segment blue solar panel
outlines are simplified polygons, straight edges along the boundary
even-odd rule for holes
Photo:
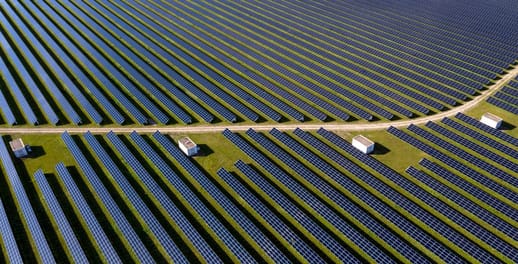
[[[124,120],[124,118],[119,111],[115,109],[112,103],[108,101],[105,97],[99,90],[90,80],[81,69],[80,70],[76,64],[64,50],[71,47],[62,47],[44,30],[43,26],[38,23],[33,16],[24,9],[19,2],[13,3],[14,9],[18,10],[31,27],[37,32],[38,37],[42,38],[45,42],[57,56],[55,56],[67,66],[67,70],[71,71],[75,76],[73,77],[79,79],[83,87],[88,87],[88,91],[92,93],[102,104],[102,105],[114,119],[117,123],[121,124]],[[53,64],[52,68],[59,74],[59,78],[63,81],[65,86],[69,89],[79,102],[79,104],[83,106],[94,122],[99,123],[103,122],[102,118],[95,108],[63,71],[53,60],[51,57],[48,62]]]
[[[47,26],[52,27],[57,32],[62,32],[68,36],[70,36],[72,41],[76,41],[81,43],[81,45],[76,45],[70,42],[65,46],[75,51],[73,53],[93,75],[97,80],[96,82],[106,87],[107,91],[114,97],[116,98],[119,103],[123,105],[126,110],[140,123],[144,124],[148,122],[147,117],[128,99],[126,95],[117,88],[115,83],[112,83],[110,74],[101,66],[99,64],[95,55],[97,52],[94,47],[90,45],[86,39],[72,28],[68,22],[66,21],[50,7],[41,2],[32,3],[31,1],[24,4],[26,4],[31,11],[42,14],[48,14],[49,17],[42,15],[38,17],[43,20]],[[63,31],[60,31],[54,24],[54,23],[60,26]],[[63,41],[67,41],[67,38],[62,38]]]
[[[323,217],[350,239],[354,241],[356,239],[361,240],[361,236],[359,234],[349,231],[352,231],[348,225],[338,215],[325,205],[316,197],[310,193],[305,188],[301,186],[277,166],[249,144],[244,139],[226,129],[223,134],[244,152],[253,159],[266,170],[277,179],[280,181],[296,195],[302,199],[307,204],[313,208]],[[337,245],[333,242],[328,246],[333,253],[343,260],[349,259],[353,256],[349,252]],[[376,253],[376,247],[371,250]]]
[[[286,197],[248,165],[241,161],[237,161],[235,165],[238,169],[258,186],[282,208],[313,236],[315,239],[319,240],[322,245],[326,247],[338,257],[348,263],[360,263],[360,261],[350,253],[324,229],[312,220],[311,216],[307,214],[298,207]]]
[[[234,247],[238,247],[239,244],[233,235],[209,209],[181,179],[156,151],[137,133],[134,132],[129,135],[132,139],[154,163],[154,164],[171,184],[180,192],[183,198],[187,202],[192,206],[193,211],[196,212],[207,225],[222,241],[226,245],[230,248]],[[239,257],[242,259],[247,259],[254,263],[253,257],[247,252],[240,252]]]
[[[6,38],[8,36],[14,38],[13,40],[18,45],[24,47],[25,52],[23,54],[28,57],[30,53],[29,51],[27,55],[28,48],[16,33],[12,27],[9,23],[3,23],[2,25],[8,28],[9,30],[6,35],[0,35],[0,40],[1,46],[3,50],[9,59],[14,70],[19,76],[23,81],[25,85],[31,92],[38,104],[43,110],[47,116],[49,122],[56,125],[59,121],[59,119],[54,111],[36,84],[31,75],[23,65],[21,58],[19,58],[12,46],[9,43]],[[42,73],[45,72],[40,64],[40,66]]]
[[[150,195],[154,196],[156,199],[169,215],[185,234],[189,240],[197,249],[205,260],[211,263],[221,263],[221,261],[217,255],[204,239],[186,218],[160,186],[154,179],[152,175],[145,169],[141,163],[131,152],[128,148],[116,134],[111,132],[106,135],[109,140],[123,157],[132,169],[140,178],[149,191]],[[144,151],[148,149],[140,145]],[[156,156],[152,156],[151,159],[156,158]]]
[[[518,202],[518,196],[512,191],[506,188],[500,184],[469,167],[461,163],[447,155],[437,150],[429,145],[422,142],[404,132],[393,127],[389,127],[388,131],[395,136],[421,150],[435,158],[443,162],[452,168],[475,180],[481,184],[488,187],[492,190],[507,198],[514,202]]]
[[[455,191],[446,185],[427,174],[412,167],[410,167],[405,171],[417,179],[423,184],[425,184],[445,197],[446,199],[442,199],[443,201],[447,199],[466,210],[466,211],[471,213],[505,234],[516,240],[518,236],[518,229],[510,224],[481,206],[480,204]],[[486,203],[488,201],[482,201]]]
[[[40,224],[32,207],[26,192],[15,167],[9,151],[6,146],[4,141],[0,139],[0,156],[4,169],[7,173],[8,182],[13,193],[13,198],[17,206],[20,210],[21,220],[25,222],[28,229],[28,237],[31,241],[29,242],[34,245],[36,257],[39,261],[46,263],[54,263],[55,261],[54,257],[43,232]]]
[[[495,163],[493,164],[498,164],[503,166],[517,173],[518,173],[518,163],[514,162],[495,153],[491,151],[486,148],[479,145],[479,144],[467,139],[436,124],[437,123],[429,122],[425,125],[443,136],[448,138],[477,153],[479,158],[489,159]]]
[[[220,177],[230,185],[257,213],[261,215],[262,219],[272,226],[275,230],[277,232],[304,257],[311,263],[324,263],[324,260],[293,230],[288,226],[268,207],[242,184],[231,174],[221,167],[217,172],[218,176]]]
[[[72,204],[80,214],[77,216],[85,222],[88,228],[88,232],[91,232],[93,238],[103,255],[109,263],[122,263],[120,258],[110,241],[84,197],[81,193],[78,187],[72,178],[72,176],[66,168],[61,162],[56,165],[56,171],[63,182],[69,196],[73,202]]]
[[[307,180],[320,191],[326,195],[354,217],[350,220],[353,222],[357,221],[362,223],[378,236],[384,240],[386,244],[392,246],[413,262],[427,262],[427,260],[406,242],[402,241],[399,237],[388,230],[380,223],[373,218],[354,203],[354,198],[349,198],[340,193],[320,177],[303,165],[292,156],[261,134],[256,133],[252,130],[248,130],[247,134],[263,147],[269,150],[270,154],[282,160],[287,166]],[[375,249],[375,245],[363,241],[359,238],[355,243],[361,246],[365,251],[370,253],[374,259],[381,259],[385,258],[384,254]],[[310,153],[300,145],[286,137],[280,139],[282,143],[293,147],[292,149],[298,153],[301,157],[311,157]]]
[[[444,118],[441,122],[462,133],[471,137],[480,142],[484,143],[488,146],[501,151],[518,160],[518,150],[510,147],[506,145],[501,142],[494,139],[483,134],[479,131],[477,131],[448,118]]]
[[[62,134],[62,138],[75,159],[77,164],[80,164],[80,168],[86,176],[86,178],[93,188],[106,208],[106,211],[113,220],[117,229],[118,229],[129,244],[136,255],[140,260],[148,262],[153,262],[153,258],[129,222],[124,214],[103,184],[101,180],[80,149],[68,133],[66,132]]]
[[[490,127],[468,116],[461,113],[457,113],[455,117],[465,123],[475,127],[493,136],[503,140],[507,142],[516,146],[518,146],[518,138],[513,137],[503,132],[496,129]]]
[[[6,118],[7,124],[12,125],[17,124],[17,122],[16,118],[13,113],[3,93],[1,91],[0,94],[0,108],[3,113],[4,117]],[[0,67],[2,66],[1,64]]]
[[[167,125],[169,118],[165,112],[156,105],[139,87],[145,87],[149,93],[160,100],[166,100],[166,98],[140,71],[136,69],[128,59],[136,60],[136,55],[123,46],[120,41],[108,33],[89,18],[80,11],[74,11],[73,5],[67,4],[68,9],[61,5],[52,4],[56,11],[62,13],[64,18],[69,21],[68,23],[74,25],[81,33],[86,35],[89,41],[99,49],[92,53],[96,58],[120,83],[120,87],[128,92],[140,102],[138,103],[142,105],[160,122]],[[99,37],[96,33],[103,33],[103,38]],[[124,57],[118,52],[124,52]],[[142,67],[147,64],[143,63]],[[110,46],[115,45],[115,47]]]
[[[6,250],[7,259],[9,263],[24,263],[22,258],[18,247],[7,215],[3,204],[0,199],[0,238]]]
[[[476,244],[470,241],[455,229],[441,221],[438,217],[418,205],[411,199],[403,195],[388,184],[359,166],[353,163],[338,152],[322,142],[312,135],[306,133],[297,128],[294,133],[307,143],[313,146],[322,154],[336,163],[369,186],[387,198],[378,198],[383,200],[388,199],[397,204],[397,208],[403,209],[405,214],[408,213],[414,215],[419,221],[438,233],[441,236],[453,242],[467,252],[481,258],[493,258],[485,251]],[[396,174],[390,179],[398,184],[407,182],[401,176]],[[343,184],[345,177],[336,176],[332,177],[338,182]],[[370,200],[376,201],[372,198],[367,198],[364,194],[362,199],[366,202]],[[403,216],[397,213],[398,220],[394,221],[402,221]],[[438,255],[448,256],[449,252],[439,254]],[[403,229],[408,232],[409,228]],[[376,210],[380,211],[379,206]],[[385,174],[386,177],[391,175]]]
[[[157,131],[152,135],[185,169],[205,190],[214,199],[226,210],[241,227],[244,230],[257,242],[260,247],[266,251],[275,262],[280,263],[290,262],[283,252],[278,249],[266,235],[262,233],[260,229],[249,220],[246,215],[239,210],[234,203],[231,202],[228,197],[224,195],[196,165],[177,147],[164,135]],[[247,256],[246,255],[240,256],[247,250],[238,243],[232,244],[226,244],[240,260],[246,260]]]
[[[92,134],[88,132],[84,136],[88,143],[105,167],[109,172],[121,190],[123,190],[125,197],[130,201],[133,208],[142,218],[151,232],[156,238],[160,244],[174,260],[175,263],[181,262],[186,263],[187,261],[185,257],[164,228],[132,186],[117,166],[108,153],[95,138]],[[138,242],[138,238],[134,237],[130,241],[130,243],[133,248],[144,246]],[[140,254],[139,255],[142,261],[146,261],[147,256]]]
[[[38,124],[39,122],[34,113],[27,100],[23,95],[23,94],[10,71],[9,71],[8,67],[1,56],[0,59],[0,68],[5,69],[0,72],[0,77],[5,81],[6,87],[9,87],[9,91],[14,95],[15,100],[22,109],[21,109],[25,116],[25,117],[30,124]],[[3,113],[7,115],[9,114]],[[4,103],[7,104],[7,102]]]
[[[470,162],[479,168],[490,173],[492,175],[496,176],[501,179],[513,185],[518,185],[518,179],[498,168],[492,164],[481,159],[476,156],[469,153],[458,147],[434,135],[419,127],[414,125],[409,125],[408,129],[418,135],[435,144],[441,148],[454,154],[460,158],[469,162]]]
[[[496,197],[492,194],[491,190],[484,186],[479,184],[475,184],[467,180],[463,177],[459,177],[445,168],[440,166],[437,164],[426,159],[422,159],[419,163],[420,165],[429,170],[472,195],[481,201],[483,201],[489,205],[512,219],[516,219],[518,216],[518,211],[511,206],[500,199]]]
[[[46,203],[52,214],[52,216],[57,225],[58,230],[63,237],[66,243],[66,246],[71,254],[75,263],[87,263],[88,261],[84,251],[83,251],[75,234],[58,201],[45,177],[41,169],[35,172],[33,176],[37,183],[44,197],[43,201]]]
[[[503,96],[497,96],[498,94],[493,97],[489,97],[487,100],[487,102],[505,110],[514,114],[517,114],[518,116],[518,106],[509,101],[508,100],[507,98],[503,99],[501,97]]]

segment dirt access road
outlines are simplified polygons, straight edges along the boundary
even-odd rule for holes
[[[266,131],[275,128],[282,130],[294,130],[296,127],[304,130],[316,130],[322,127],[328,130],[343,131],[377,130],[386,129],[391,126],[400,127],[405,127],[411,124],[422,124],[431,121],[436,121],[446,117],[454,116],[457,112],[464,112],[482,102],[512,79],[518,75],[518,67],[515,67],[494,84],[471,101],[447,111],[441,112],[434,115],[417,118],[398,121],[393,121],[369,123],[357,124],[352,123],[334,124],[318,123],[320,124],[306,124],[302,123],[294,124],[243,125],[217,125],[199,126],[195,125],[179,126],[166,126],[134,127],[130,126],[110,127],[92,127],[70,126],[48,127],[16,127],[0,128],[0,134],[60,134],[66,131],[74,134],[83,133],[90,131],[93,133],[105,133],[112,131],[119,133],[128,133],[135,131],[142,133],[152,133],[159,130],[163,133],[182,133],[186,134],[193,133],[218,133],[222,131],[226,128],[230,128],[233,131],[244,131],[250,128],[259,131]]]

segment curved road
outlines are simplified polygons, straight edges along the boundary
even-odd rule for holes
[[[135,131],[142,133],[151,133],[159,130],[164,133],[215,133],[223,131],[226,128],[230,128],[234,131],[244,131],[250,128],[259,131],[269,130],[275,127],[280,130],[293,130],[296,128],[300,128],[304,130],[316,130],[322,127],[328,130],[343,131],[376,130],[381,129],[385,129],[391,126],[400,127],[407,126],[411,124],[421,124],[426,122],[439,120],[445,117],[453,116],[459,112],[463,112],[475,106],[487,98],[504,85],[510,80],[518,75],[518,66],[510,71],[494,84],[471,101],[447,111],[441,112],[434,115],[417,118],[398,121],[393,121],[359,124],[350,123],[338,124],[328,124],[324,123],[314,124],[306,124],[302,123],[294,124],[243,125],[234,125],[186,126],[165,126],[133,127],[129,126],[111,127],[83,127],[79,126],[61,127],[18,127],[0,128],[0,133],[5,134],[59,134],[67,131],[70,133],[83,133],[89,131],[93,133],[105,133],[112,131],[119,133],[128,133]]]

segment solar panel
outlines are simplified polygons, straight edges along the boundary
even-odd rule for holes
[[[79,263],[87,263],[88,260],[74,232],[59,203],[43,173],[41,169],[35,172],[33,176],[37,183],[44,197],[43,201],[47,206],[50,210],[53,218],[57,225],[58,229],[60,233],[63,237],[66,243],[66,246],[73,258],[74,262]]]
[[[38,121],[32,109],[23,94],[10,71],[8,67],[2,58],[0,58],[0,67],[5,70],[0,71],[0,76],[4,81],[8,88],[9,86],[9,91],[13,93],[14,97],[18,104],[23,109],[21,109],[27,120],[30,124],[38,124]],[[9,113],[3,113],[7,115]],[[4,103],[7,104],[7,102]],[[3,98],[3,93],[2,96]]]
[[[355,199],[351,197],[347,197],[340,193],[329,184],[323,180],[316,174],[303,165],[292,156],[261,134],[256,133],[252,130],[248,130],[247,134],[259,144],[269,151],[271,155],[276,157],[282,161],[290,168],[312,184],[315,187],[347,212],[352,215],[351,222],[360,222],[372,232],[384,240],[384,243],[393,247],[413,262],[427,262],[427,260],[406,242],[402,240],[396,235],[392,233],[353,202]],[[306,149],[285,137],[280,141],[288,146],[298,146],[294,149],[300,156],[305,157],[311,156]],[[377,246],[372,244],[363,242],[360,239],[355,243],[366,249],[364,250],[373,254],[373,258],[385,258],[373,247]]]
[[[15,52],[15,50],[9,43],[6,38],[8,36],[14,38],[13,41],[24,48],[25,52],[23,53],[26,57],[28,49],[9,23],[3,23],[3,26],[7,28],[8,30],[4,36],[3,33],[0,37],[0,42],[3,50],[9,59],[14,70],[24,82],[25,86],[30,90],[38,104],[43,110],[47,116],[49,123],[55,124],[59,122],[59,119],[56,114],[47,101],[33,79],[31,75],[23,65],[22,61]]]
[[[17,244],[7,215],[2,201],[0,199],[0,238],[5,248],[8,262],[13,263],[24,263],[22,258]]]
[[[518,196],[516,196],[514,192],[506,188],[497,182],[483,175],[477,171],[461,163],[447,155],[441,152],[404,132],[393,127],[390,127],[388,131],[402,140],[409,143],[414,146],[435,158],[443,162],[452,168],[475,180],[481,184],[489,188],[499,194],[514,202],[518,201]]]
[[[65,46],[76,51],[74,54],[76,58],[80,59],[97,80],[100,84],[104,85],[109,93],[116,98],[119,103],[123,105],[126,110],[140,123],[143,124],[147,123],[147,118],[116,86],[110,79],[109,74],[101,67],[96,62],[98,58],[91,56],[97,52],[94,47],[90,45],[86,39],[72,28],[68,22],[67,22],[50,7],[41,2],[34,3],[28,2],[24,4],[32,11],[39,10],[35,13],[46,14],[50,16],[38,16],[45,22],[44,24],[52,28],[57,32],[63,32],[65,35],[70,36],[72,41],[80,41],[82,44],[77,46],[71,42],[70,44]],[[62,30],[54,25],[55,22]],[[61,40],[67,41],[66,37]]]
[[[153,136],[175,159],[190,174],[189,176],[194,178],[205,190],[214,199],[219,203],[226,212],[230,214],[235,221],[240,225],[242,229],[246,231],[263,250],[277,263],[290,262],[283,252],[276,246],[273,243],[260,229],[260,228],[253,224],[244,213],[240,211],[232,201],[220,191],[200,169],[176,146],[164,135],[158,131],[153,134]],[[239,256],[247,250],[238,244],[227,244],[231,249],[235,255],[244,260],[247,256]]]
[[[56,164],[55,168],[60,178],[63,182],[66,190],[73,202],[72,204],[79,213],[78,217],[84,221],[88,227],[87,232],[91,232],[93,239],[100,250],[104,258],[111,263],[122,263],[120,258],[100,224],[78,187],[74,181],[71,175],[62,162]]]
[[[180,178],[172,169],[146,141],[137,133],[134,132],[129,135],[132,139],[153,162],[167,180],[180,192],[182,196],[192,207],[193,211],[197,213],[204,221],[211,230],[220,238],[224,245],[228,246],[230,248],[235,247],[239,247],[240,244],[236,240],[234,236],[208,208]],[[243,250],[237,257],[242,260],[247,259],[254,263],[253,257],[247,252]]]
[[[445,197],[446,199],[441,199],[444,201],[447,199],[453,202],[458,206],[462,207],[465,210],[475,215],[479,218],[488,223],[502,232],[516,240],[518,235],[517,228],[502,219],[489,211],[483,207],[478,203],[455,191],[446,184],[442,183],[429,175],[413,167],[409,167],[406,172],[417,179],[423,184],[425,184]],[[488,203],[485,200],[484,203]]]
[[[164,248],[173,259],[175,263],[181,262],[186,263],[187,261],[185,257],[175,243],[161,224],[126,178],[107,152],[90,132],[87,132],[84,136],[92,149],[104,166],[109,172],[121,190],[123,190],[124,195],[131,204],[134,209],[142,218],[151,232],[158,241],[160,245]],[[129,237],[131,246],[135,249],[139,249],[136,247],[144,247],[138,238],[133,236],[134,237]],[[144,254],[140,253],[140,259],[144,261],[148,258]]]
[[[255,149],[243,139],[229,130],[224,130],[224,135],[243,151],[272,175],[281,182],[303,201],[317,212],[350,239],[354,241],[357,239],[362,240],[358,233],[347,231],[351,231],[346,223],[334,212],[292,179],[284,172],[262,154]],[[353,257],[346,251],[342,252],[343,248],[342,248],[335,245],[330,248],[332,252],[340,258],[344,260]],[[372,248],[373,252],[375,252],[376,248]]]
[[[270,184],[248,165],[241,161],[237,161],[235,165],[239,170],[257,185],[265,192],[282,208],[307,230],[318,240],[334,254],[341,259],[347,259],[347,263],[360,263],[360,261],[350,253],[324,229],[312,220],[313,219],[293,203],[273,186]]]
[[[455,117],[463,122],[481,130],[482,131],[487,133],[495,137],[496,137],[516,146],[518,146],[518,138],[513,137],[503,132],[496,129],[490,127],[474,119],[473,118],[461,113],[456,113]]]
[[[105,109],[108,114],[119,124],[124,123],[124,118],[121,114],[98,88],[86,75],[73,60],[64,50],[75,50],[76,48],[65,38],[55,40],[46,32],[43,25],[37,22],[33,16],[18,2],[12,2],[13,9],[16,9],[37,33],[40,38],[44,39],[45,43],[50,46],[53,51],[58,54],[57,58],[63,62],[67,66],[67,70],[71,71],[75,75],[74,77],[79,79],[83,87],[88,87],[88,91],[93,94],[95,98],[99,101],[101,107]],[[85,106],[91,117],[94,122],[98,123],[102,123],[102,118],[97,111],[84,96],[77,94],[78,98],[80,99],[79,103]],[[75,85],[68,83],[66,85],[75,89]],[[46,27],[52,27],[52,25],[45,24]],[[73,52],[77,57],[79,52]],[[61,44],[59,44],[64,42],[68,45]],[[73,91],[75,95],[78,91]],[[57,29],[56,31],[53,33],[57,33]]]
[[[116,228],[120,231],[123,236],[122,239],[125,239],[132,248],[133,251],[140,260],[149,262],[153,262],[153,258],[133,228],[120,208],[110,194],[93,168],[84,155],[81,150],[74,141],[69,134],[65,132],[61,136],[70,152],[71,151],[76,163],[80,165],[80,168],[85,175],[87,180],[91,185],[95,192],[99,197],[100,201],[106,207],[107,216],[113,219]]]
[[[24,187],[20,179],[17,171],[12,160],[10,152],[7,148],[4,141],[0,139],[0,158],[5,172],[7,172],[7,177],[10,188],[13,194],[13,198],[18,207],[21,211],[20,212],[21,220],[24,221],[28,229],[28,239],[30,239],[30,243],[34,245],[36,257],[39,261],[46,263],[54,263],[55,261],[54,257],[43,232],[40,224],[32,207]]]
[[[272,226],[277,232],[305,258],[312,263],[324,263],[324,261],[305,241],[301,239],[299,235],[282,221],[278,216],[259,199],[248,190],[236,179],[229,172],[222,168],[217,171],[218,176],[224,180],[259,214],[261,215],[262,219]]]
[[[414,125],[409,125],[408,129],[418,135],[435,144],[445,150],[451,153],[455,153],[456,156],[473,164],[479,168],[513,185],[518,185],[518,179],[512,176],[508,173],[498,168],[492,164],[481,159],[476,156],[469,153],[458,147],[430,133],[419,127]],[[513,164],[510,161],[509,164]]]
[[[200,253],[204,259],[211,263],[221,263],[220,259],[210,246],[186,218],[160,186],[154,179],[152,175],[145,169],[141,163],[131,152],[128,148],[116,134],[110,131],[106,136],[123,157],[131,168],[139,177],[150,192],[150,195],[155,198],[184,233]],[[180,258],[182,255],[176,255],[175,258]],[[146,151],[147,147],[142,149]]]

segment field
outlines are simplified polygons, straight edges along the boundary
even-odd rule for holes
[[[0,2],[0,126],[3,142],[0,146],[0,255],[5,262],[46,263],[60,262],[101,263],[199,262],[214,263],[337,263],[518,262],[518,115],[518,19],[515,1],[316,1],[294,0],[272,1],[23,1]],[[27,158],[15,158],[7,142],[20,137],[33,149]],[[374,152],[367,155],[353,147],[350,141],[360,133],[376,143]],[[177,139],[187,136],[199,145],[199,154],[189,158],[177,146]],[[504,119],[498,130],[478,122],[488,112]]]

